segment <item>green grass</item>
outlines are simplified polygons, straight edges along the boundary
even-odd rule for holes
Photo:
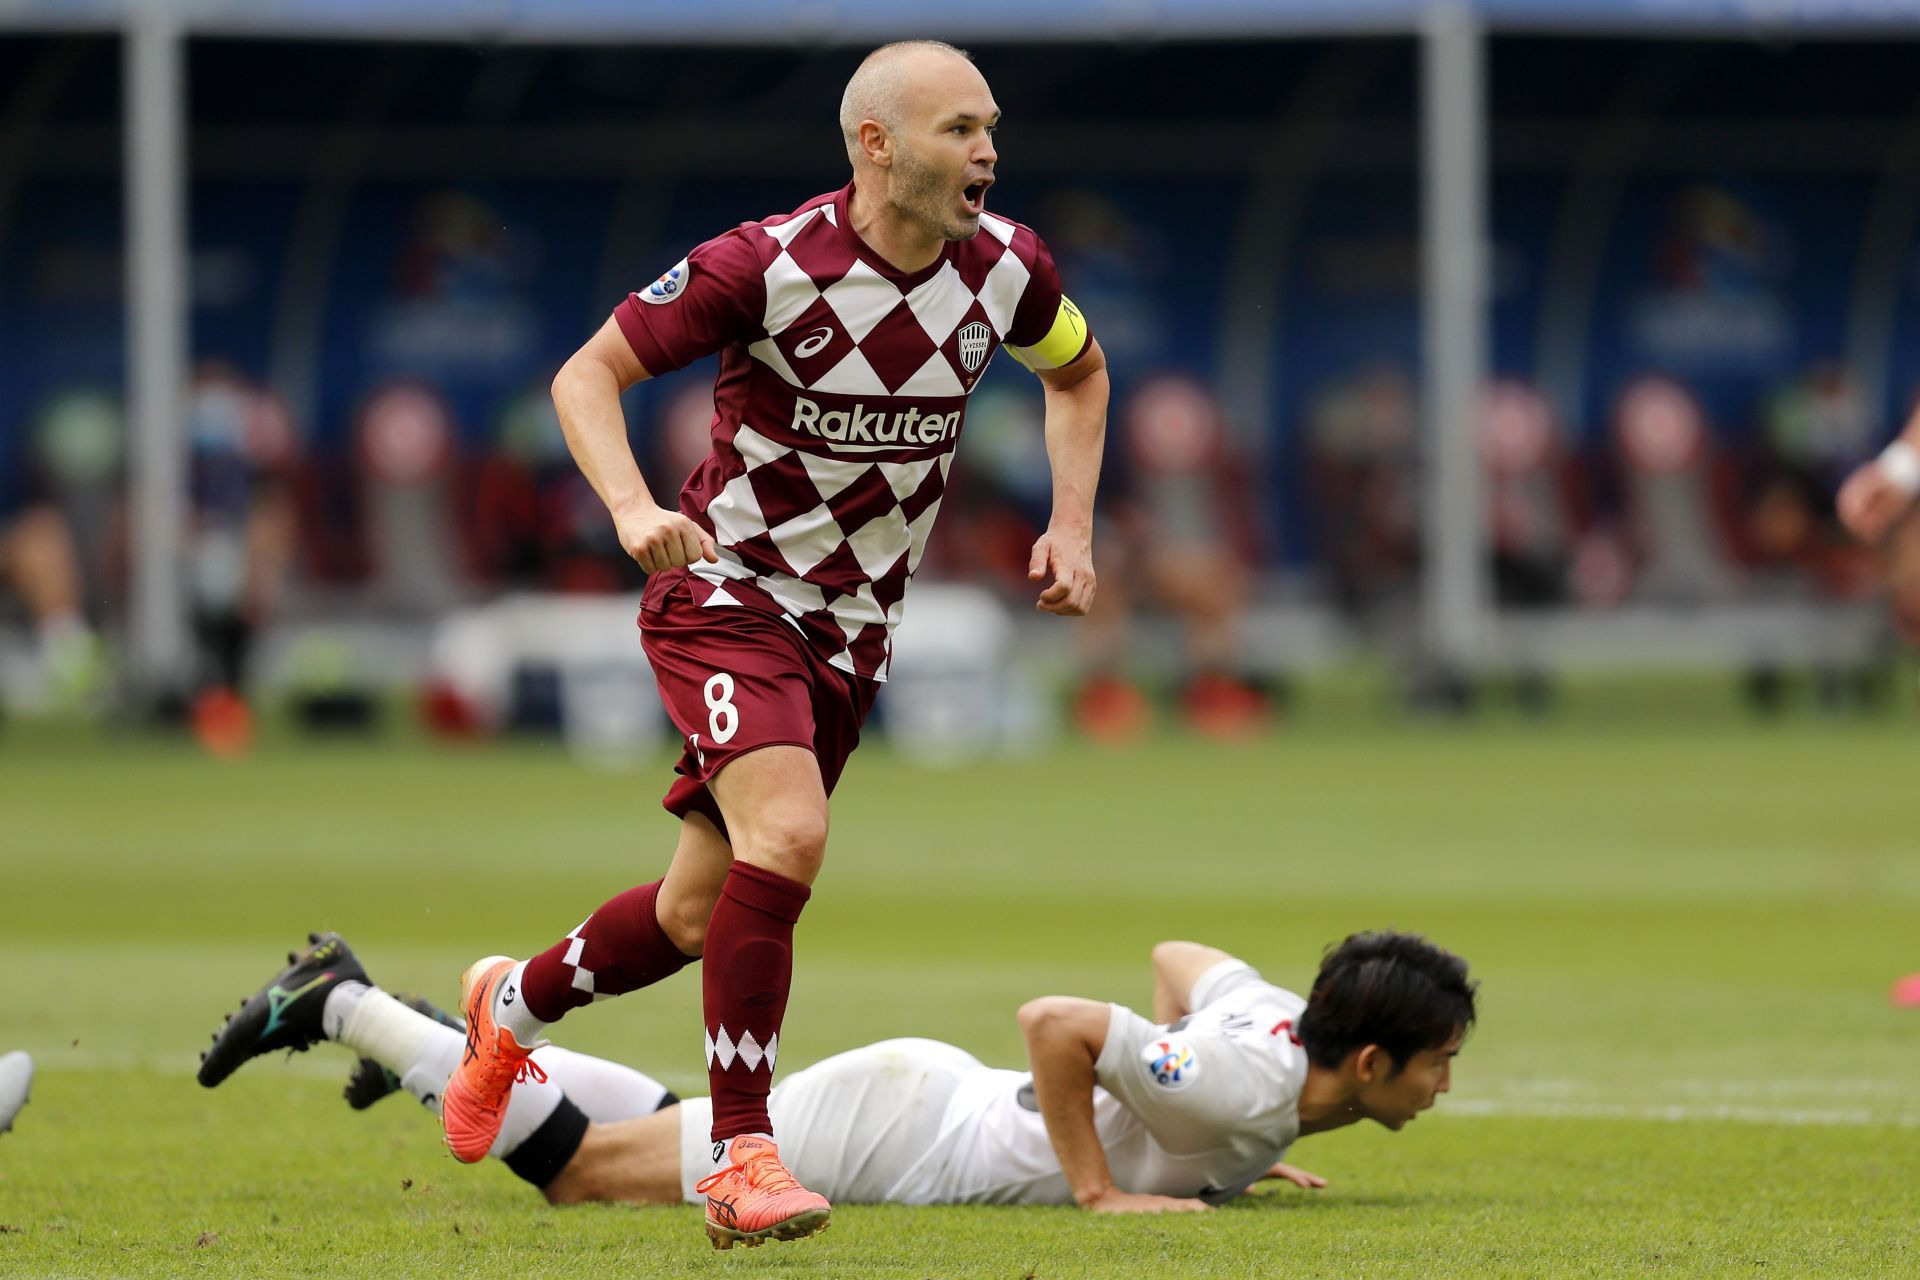
[[[781,1062],[790,1067],[885,1035],[937,1035],[1006,1065],[1020,1060],[1012,1009],[1028,996],[1057,990],[1148,1004],[1147,951],[1159,937],[1192,936],[1243,954],[1284,984],[1307,983],[1322,945],[1357,927],[1422,929],[1466,955],[1483,981],[1483,1020],[1458,1064],[1454,1094],[1400,1136],[1370,1126],[1306,1140],[1291,1158],[1334,1179],[1322,1194],[1277,1186],[1202,1218],[1102,1219],[1071,1210],[843,1208],[820,1240],[713,1256],[691,1208],[552,1210],[497,1164],[469,1171],[441,1153],[432,1121],[404,1100],[355,1116],[336,1099],[348,1059],[334,1050],[252,1065],[215,1093],[192,1083],[197,1046],[309,927],[341,928],[384,984],[447,996],[473,955],[545,945],[610,893],[658,873],[673,832],[656,805],[665,768],[598,774],[542,747],[303,746],[272,737],[252,759],[224,765],[164,743],[0,735],[0,1047],[33,1050],[43,1074],[16,1132],[0,1139],[0,1275],[778,1275],[942,1277],[1920,1274],[1920,1013],[1888,1007],[1888,982],[1920,966],[1920,746],[1905,723],[1744,722],[1707,716],[1461,727],[1312,721],[1246,750],[1173,738],[1127,754],[1071,748],[1043,757],[928,774],[872,749],[857,757],[836,805],[832,855],[805,921]],[[702,1087],[697,976],[685,973],[654,991],[577,1013],[561,1030],[572,1046],[632,1062],[685,1091]]]

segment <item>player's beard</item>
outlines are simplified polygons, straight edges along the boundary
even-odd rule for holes
[[[890,201],[899,211],[949,241],[963,241],[975,238],[981,225],[977,216],[956,217],[952,209],[958,195],[947,176],[913,152],[903,147],[897,150],[891,174]]]

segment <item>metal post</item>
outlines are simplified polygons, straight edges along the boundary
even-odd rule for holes
[[[1427,660],[1439,671],[1467,675],[1478,665],[1489,636],[1480,467],[1477,448],[1479,402],[1486,366],[1486,266],[1484,38],[1480,22],[1465,0],[1437,0],[1429,6],[1422,44],[1423,246],[1423,422],[1424,428],[1422,638]]]
[[[177,687],[186,672],[188,653],[183,550],[187,465],[184,419],[184,379],[188,337],[184,116],[184,42],[169,5],[133,7],[124,40],[128,366],[130,493],[132,516],[130,643],[133,676],[142,691],[151,694]]]

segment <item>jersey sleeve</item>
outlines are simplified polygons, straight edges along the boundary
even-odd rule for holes
[[[1256,988],[1265,994],[1269,986],[1252,966],[1241,960],[1230,958],[1217,962],[1202,973],[1191,989],[1187,1003],[1192,1010],[1204,1009],[1242,989]]]
[[[762,265],[748,236],[737,229],[702,244],[645,289],[631,294],[615,311],[615,319],[634,352],[651,377],[667,373],[740,341],[750,341],[760,330],[765,304],[765,282]]]
[[[1035,236],[1035,254],[1030,277],[1005,338],[1005,346],[1021,364],[1034,371],[1059,368],[1071,363],[1087,350],[1092,338],[1084,317],[1077,306],[1065,296],[1054,260],[1046,244]]]
[[[1256,1107],[1259,1085],[1255,1064],[1249,1061],[1247,1047],[1227,1037],[1205,1031],[1192,1033],[1157,1026],[1126,1007],[1116,1004],[1111,1006],[1107,1038],[1095,1065],[1096,1081],[1137,1117],[1160,1146],[1174,1155],[1192,1154],[1226,1146]]]

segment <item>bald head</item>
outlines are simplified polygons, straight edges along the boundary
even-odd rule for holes
[[[859,134],[861,124],[869,119],[882,125],[891,133],[899,133],[904,118],[914,104],[917,88],[924,86],[930,74],[952,70],[956,60],[972,71],[972,56],[966,51],[938,40],[909,40],[884,45],[869,53],[846,85],[838,118],[850,162],[858,168],[863,154]]]

